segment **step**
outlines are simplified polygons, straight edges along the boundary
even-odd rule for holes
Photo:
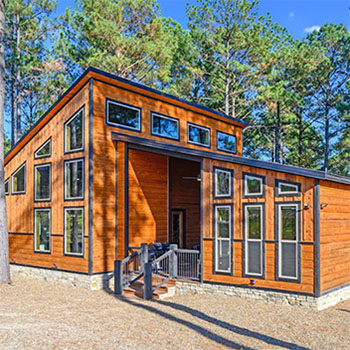
[[[144,288],[143,290],[144,285],[143,281],[139,280],[134,283],[130,286],[124,289],[123,292],[122,296],[125,297],[124,296],[128,298],[143,298],[144,292]],[[158,300],[167,298],[175,295],[175,283],[170,283],[168,284],[169,281],[155,291],[151,294],[153,299],[158,299]],[[153,285],[153,288],[157,286]]]

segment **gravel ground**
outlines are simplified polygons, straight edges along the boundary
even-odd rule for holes
[[[164,301],[121,300],[103,291],[89,291],[47,282],[16,277],[11,285],[0,286],[0,349],[79,349],[129,350],[148,349],[206,349],[301,349],[330,350],[350,349],[350,301],[346,301],[326,310],[318,312],[296,307],[269,304],[259,301],[250,301],[232,297],[198,296],[177,296]]]

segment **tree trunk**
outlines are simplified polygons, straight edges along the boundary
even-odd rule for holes
[[[275,162],[280,163],[281,161],[281,134],[280,136],[281,131],[280,114],[280,103],[278,100],[277,105],[276,126],[275,129]]]
[[[20,78],[21,80],[20,71],[20,43],[21,37],[20,22],[20,18],[18,14],[16,16],[17,33],[16,38],[16,69],[17,67],[16,76],[16,133],[15,138],[16,136],[16,142],[20,139],[21,135],[21,89]]]
[[[329,109],[328,102],[326,103],[325,112],[325,143],[324,162],[324,171],[327,172],[328,172],[329,153]]]
[[[302,146],[303,132],[303,124],[302,111],[300,110],[297,115],[298,121],[298,160],[298,166],[302,166],[303,144]]]
[[[10,283],[9,258],[8,233],[7,218],[5,194],[4,181],[4,109],[5,87],[5,65],[4,48],[5,26],[5,0],[0,0],[0,284]]]

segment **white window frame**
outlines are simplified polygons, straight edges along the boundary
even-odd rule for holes
[[[152,112],[151,113],[151,134],[155,136],[166,138],[178,141],[180,136],[180,132],[179,119],[163,115],[158,113]],[[177,127],[177,133],[176,137],[174,137],[167,135],[162,134],[154,131],[153,128],[153,120],[154,116],[155,116],[161,119],[166,119],[176,123]]]
[[[296,184],[288,183],[290,182],[279,181],[277,186],[278,196],[289,195],[294,195],[298,196],[300,191],[299,190],[299,186]],[[285,185],[287,186],[294,187],[295,189],[295,191],[286,191],[282,192],[281,189],[281,185]]]
[[[51,163],[47,163],[43,164],[38,164],[34,165],[34,198],[35,202],[38,202],[51,201],[51,190],[52,174]],[[42,198],[38,199],[37,196],[37,171],[35,170],[42,167],[49,167],[49,197],[47,198]]]
[[[51,233],[52,223],[51,208],[34,208],[34,252],[39,253],[51,253]],[[49,250],[40,250],[36,249],[37,237],[36,226],[37,228],[36,222],[37,224],[36,212],[38,211],[48,211],[49,213]]]
[[[278,277],[283,279],[298,280],[299,278],[299,266],[300,262],[298,260],[298,254],[299,234],[300,230],[299,223],[300,219],[299,218],[300,213],[299,212],[299,205],[295,203],[284,203],[282,202],[277,204],[278,206],[278,251],[279,249],[278,260],[279,258],[278,265],[279,269],[278,270],[279,275]],[[281,207],[296,207],[296,240],[282,240],[282,218]],[[296,276],[286,276],[282,275],[282,243],[295,244],[296,250],[295,248],[296,256]]]
[[[65,160],[64,163],[64,200],[84,200],[85,182],[85,159],[83,158],[79,158],[77,159]],[[82,196],[76,197],[68,197],[67,194],[67,180],[66,182],[67,176],[67,165],[71,163],[76,163],[78,162],[82,162]]]
[[[264,273],[263,268],[264,267],[263,260],[264,259],[263,252],[264,219],[264,204],[248,204],[244,205],[244,226],[245,248],[245,275],[262,277]],[[260,220],[261,220],[260,224],[261,230],[260,235],[260,239],[256,239],[248,238],[248,227],[249,229],[248,220],[248,208],[260,208]],[[260,268],[261,272],[260,274],[254,273],[248,271],[249,254],[248,245],[249,242],[256,242],[260,243]]]
[[[244,196],[246,197],[263,196],[264,192],[264,182],[262,177],[252,175],[248,174],[244,174]],[[248,193],[248,178],[252,179],[257,180],[260,182],[260,192],[252,193]]]
[[[67,153],[72,153],[82,151],[84,150],[85,138],[85,106],[84,106],[78,110],[75,114],[64,123],[64,152]],[[67,139],[68,141],[67,134],[67,127],[82,111],[82,146],[83,147],[74,149],[68,150],[67,147]]]
[[[85,244],[84,231],[85,227],[84,208],[83,206],[78,206],[76,207],[65,207],[64,210],[64,255],[71,256],[77,256],[82,257],[84,256]],[[70,210],[80,210],[82,213],[82,251],[81,253],[77,253],[67,252],[66,250],[67,232],[66,221],[67,211],[69,211]]]
[[[187,143],[197,145],[209,148],[211,147],[211,129],[203,126],[200,126],[190,122],[188,122],[187,125]],[[209,136],[208,139],[208,144],[192,141],[190,139],[189,128],[190,126],[195,128],[200,129],[207,131]]]
[[[231,198],[233,189],[232,186],[232,178],[233,176],[232,171],[223,169],[221,168],[215,168],[214,171],[214,197],[215,199],[220,198]],[[227,194],[219,194],[217,193],[218,181],[218,171],[219,171],[230,174],[229,175],[229,193]]]
[[[9,180],[11,179],[7,178],[4,182],[4,187],[5,195],[9,195],[10,193],[10,182]],[[7,193],[5,187],[7,182],[8,186],[8,190]]]
[[[232,232],[232,206],[223,204],[221,205],[216,205],[215,208],[215,225],[214,223],[215,231],[215,273],[220,273],[231,274],[232,270],[232,236],[231,238]],[[227,238],[220,238],[219,239],[217,230],[218,224],[217,226],[218,221],[217,219],[218,209],[220,209],[221,208],[228,208],[229,210],[229,237]],[[218,246],[219,248],[218,242],[220,241],[228,241],[229,243],[229,253],[230,257],[229,268],[228,270],[220,270],[218,267],[219,258],[218,253]]]
[[[226,133],[221,131],[217,131],[217,138],[216,142],[217,146],[217,150],[233,154],[237,154],[237,136],[235,135]],[[235,147],[234,151],[227,149],[228,148],[219,147],[219,134],[220,134],[232,137],[235,139]]]
[[[34,154],[34,158],[37,159],[49,157],[51,157],[52,153],[52,141],[51,137],[43,143],[35,152]],[[50,146],[50,152],[48,154],[42,155],[37,155],[37,153],[41,151],[49,142]]]
[[[11,194],[25,194],[26,192],[26,163],[23,163],[11,176]],[[14,177],[23,167],[24,169],[24,190],[22,191],[18,191],[14,192],[13,190],[14,188],[13,183]]]

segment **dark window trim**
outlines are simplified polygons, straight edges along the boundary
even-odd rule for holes
[[[11,194],[14,195],[19,195],[26,194],[26,161],[24,161],[11,175]],[[15,192],[13,190],[13,178],[23,167],[25,168],[24,173],[24,189],[23,191],[19,191]]]
[[[72,115],[64,124],[64,154],[69,154],[79,152],[83,152],[85,149],[85,103],[83,106],[79,108],[77,112]],[[68,124],[76,118],[81,111],[82,113],[82,147],[78,149],[71,150],[67,150],[66,147],[66,128],[67,124]]]
[[[10,177],[9,177],[4,181],[4,188],[6,184],[7,182],[8,184],[8,190],[6,193],[5,187],[4,190],[5,195],[9,195],[10,193]]]
[[[47,163],[37,164],[34,165],[34,201],[35,203],[42,202],[50,202],[52,199],[52,163],[50,162]],[[45,166],[49,166],[49,198],[41,199],[37,199],[36,196],[36,169]]]
[[[85,236],[85,210],[84,206],[68,206],[63,208],[64,229],[63,244],[63,255],[66,256],[76,257],[80,258],[84,258],[85,256],[85,238],[89,238]],[[82,226],[82,253],[67,253],[66,250],[66,211],[68,210],[82,210],[83,219]]]
[[[106,125],[123,129],[137,132],[141,133],[142,131],[142,109],[138,107],[122,102],[117,101],[109,98],[106,98],[105,103],[105,119]],[[112,122],[110,122],[108,117],[109,107],[109,103],[113,103],[120,106],[138,111],[139,115],[139,128],[135,128]]]
[[[80,158],[76,158],[68,159],[64,160],[64,165],[63,170],[64,174],[64,185],[63,187],[64,201],[83,201],[85,198],[85,157],[78,157]],[[78,197],[68,198],[66,196],[66,164],[68,163],[79,162],[77,161],[81,161],[83,162],[82,169],[82,178],[83,176],[82,183],[82,197]]]
[[[34,225],[33,236],[33,245],[34,253],[45,254],[51,254],[52,252],[52,212],[51,207],[37,207],[35,208],[34,209],[34,216],[33,221]],[[50,215],[50,222],[49,241],[49,249],[48,251],[44,251],[38,250],[34,247],[36,247],[36,215],[36,211],[49,211]]]
[[[251,173],[244,172],[242,173],[243,187],[243,198],[264,198],[265,196],[265,176],[255,174]],[[254,177],[261,180],[262,188],[262,193],[260,194],[246,194],[246,178],[247,176],[252,177]]]
[[[171,226],[169,227],[168,234],[168,243],[170,240],[170,233],[172,229],[172,215],[174,211],[182,212],[183,216],[183,243],[183,249],[186,249],[186,209],[172,208],[170,208],[170,222]]]
[[[38,147],[34,153],[34,159],[39,159],[48,158],[52,156],[52,137],[50,136],[42,145]],[[37,153],[48,144],[49,142],[50,144],[50,150],[49,154],[41,155],[38,156]]]
[[[180,139],[180,120],[177,118],[162,114],[157,112],[151,111],[151,126],[150,124],[151,135],[158,137],[164,138],[172,140],[179,141]],[[173,121],[175,121],[177,125],[177,136],[175,137],[173,137],[156,133],[157,132],[153,132],[153,118],[154,116],[161,117],[159,118],[167,119]]]
[[[242,264],[243,268],[242,275],[243,277],[247,277],[265,279],[266,274],[265,269],[265,250],[266,228],[266,219],[265,202],[257,202],[251,203],[247,202],[243,204],[243,225],[242,223],[243,231],[243,241]],[[246,207],[255,207],[253,206],[262,207],[262,222],[261,243],[261,274],[252,274],[247,271],[246,260],[246,255],[248,251],[246,245],[248,238],[246,234],[246,221],[245,223],[246,215]]]
[[[300,246],[301,236],[301,201],[284,201],[282,202],[275,202],[275,238],[276,242],[275,247],[275,259],[276,281],[284,281],[297,283],[301,283],[301,250]],[[279,225],[279,207],[282,205],[297,205],[297,216],[298,228],[296,236],[297,240],[296,241],[297,259],[296,257],[297,269],[296,267],[297,274],[297,278],[288,277],[280,276],[279,260],[280,256],[280,251],[279,246],[280,248]]]
[[[211,128],[196,124],[192,122],[187,122],[187,143],[207,148],[211,148]],[[198,143],[190,140],[189,137],[189,126],[192,126],[196,128],[207,130],[209,135],[209,144]]]
[[[234,195],[234,172],[232,169],[221,167],[213,166],[213,173],[212,171],[213,177],[213,199],[232,199]],[[225,172],[229,172],[230,174],[231,179],[230,180],[230,188],[231,186],[230,194],[228,195],[222,195],[217,196],[216,191],[216,170],[220,170]]]
[[[237,152],[237,136],[232,134],[228,134],[228,133],[217,130],[216,133],[216,138],[217,150],[232,154],[236,154]],[[226,136],[234,137],[235,139],[235,150],[233,151],[223,148],[219,148],[218,140],[218,136],[219,134],[228,135]]]
[[[297,182],[290,181],[288,180],[276,179],[275,182],[275,197],[294,197],[301,196],[301,183]],[[289,185],[297,186],[297,192],[282,194],[279,193],[280,185],[282,183]]]
[[[233,209],[233,204],[231,203],[214,203],[213,206],[213,233],[214,237],[213,248],[213,274],[231,275],[232,277],[233,273],[233,242],[232,237],[233,239],[233,225],[234,221],[233,214],[234,216]],[[230,251],[231,255],[230,260],[230,271],[225,272],[223,271],[217,271],[216,266],[216,251],[217,253],[216,246],[217,235],[216,228],[216,209],[219,207],[230,207],[230,209],[231,215],[229,216],[230,222],[230,236],[228,240],[230,245]]]

